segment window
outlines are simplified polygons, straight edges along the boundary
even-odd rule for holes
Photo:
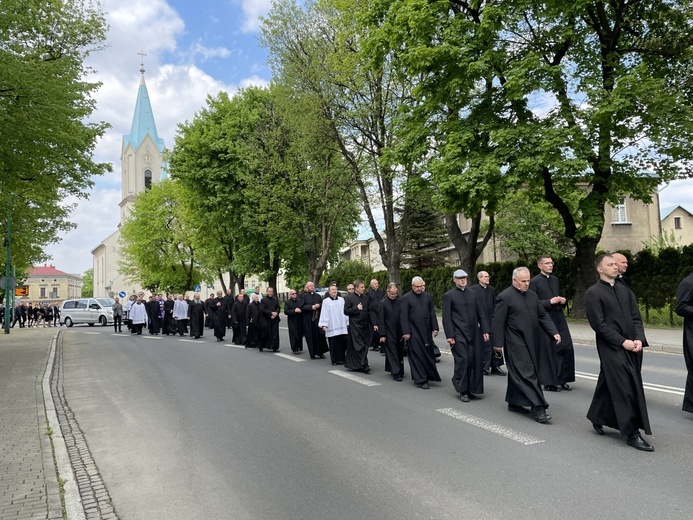
[[[59,287],[57,286],[53,286],[52,288],[50,297],[53,299],[59,299],[58,293],[59,295]]]
[[[145,169],[144,175],[145,189],[150,189],[152,184],[152,174],[151,170],[147,169],[146,171]]]
[[[621,199],[620,203],[614,207],[613,219],[613,223],[615,224],[628,223],[627,216],[625,199]]]
[[[682,217],[674,217],[674,228],[677,229],[682,229],[681,218]]]
[[[87,300],[78,300],[75,307],[77,309],[86,309],[87,307]]]
[[[40,287],[40,298],[46,298],[47,287]]]

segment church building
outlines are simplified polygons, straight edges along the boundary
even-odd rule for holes
[[[145,70],[142,64],[140,83],[130,133],[123,136],[121,156],[121,187],[120,218],[115,231],[92,250],[93,260],[93,284],[95,297],[113,297],[123,292],[129,295],[139,292],[142,288],[137,284],[129,283],[119,271],[120,250],[119,246],[120,228],[132,209],[136,195],[151,187],[153,183],[158,182],[166,176],[163,164],[164,141],[158,135],[144,76]]]

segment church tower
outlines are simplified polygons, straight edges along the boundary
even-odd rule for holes
[[[115,231],[92,250],[93,260],[93,277],[94,297],[114,296],[123,293],[132,294],[142,290],[137,284],[128,283],[119,271],[120,249],[120,224],[127,219],[133,207],[136,196],[141,193],[166,176],[163,160],[164,142],[158,135],[144,76],[145,70],[142,62],[140,70],[141,75],[135,109],[129,134],[123,136],[121,154],[121,186],[122,198],[120,204],[120,221]]]
[[[122,199],[119,205],[121,209],[121,222],[125,220],[131,211],[136,195],[151,187],[153,182],[157,182],[163,178],[163,163],[164,141],[158,135],[144,76],[145,70],[142,62],[140,70],[141,75],[136,104],[133,118],[129,134],[123,136],[121,158],[121,183]]]

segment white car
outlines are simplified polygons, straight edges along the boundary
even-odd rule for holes
[[[114,322],[112,306],[115,302],[110,298],[82,298],[66,300],[62,304],[60,318],[61,323],[69,327],[75,324],[85,323],[91,326],[97,323],[104,326]]]

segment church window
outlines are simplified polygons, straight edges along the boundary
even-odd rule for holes
[[[152,184],[152,174],[151,170],[147,169],[144,173],[145,189],[150,189]]]

